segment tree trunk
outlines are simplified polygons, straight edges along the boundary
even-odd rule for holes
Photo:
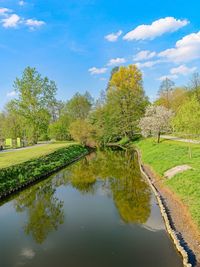
[[[158,136],[157,143],[160,143],[160,134],[161,136],[160,132],[158,132]]]

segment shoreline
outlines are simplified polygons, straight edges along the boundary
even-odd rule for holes
[[[144,164],[141,159],[141,154],[140,149],[136,148],[140,170],[142,174],[147,180],[153,192],[157,199],[160,209],[163,218],[165,223],[166,229],[168,233],[172,239],[176,248],[183,258],[183,266],[188,267],[200,267],[200,236],[197,227],[193,222],[186,207],[175,194],[160,181],[156,178],[156,174],[152,171],[150,167]]]

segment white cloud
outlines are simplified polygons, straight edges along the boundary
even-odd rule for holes
[[[161,60],[156,60],[152,61],[148,61],[140,63],[141,62],[134,63],[136,64],[138,68],[142,68],[147,67],[145,68],[153,67],[153,66],[162,62]]]
[[[17,93],[14,91],[9,92],[7,93],[7,97],[13,97],[17,96]]]
[[[25,249],[22,249],[21,255],[26,258],[29,259],[30,259],[34,258],[35,254],[35,252],[31,249],[27,248],[23,248]]]
[[[113,58],[115,59],[110,59],[107,65],[108,66],[118,65],[122,64],[126,62],[126,59],[124,58]]]
[[[24,6],[26,4],[25,1],[20,1],[17,3],[21,6]]]
[[[174,32],[181,28],[182,27],[186,26],[189,22],[188,20],[183,20],[177,19],[173,17],[166,17],[155,21],[152,24],[148,25],[140,25],[133,30],[127,33],[123,38],[123,39],[128,41],[135,40],[142,40],[151,39],[151,40],[168,32]]]
[[[199,59],[200,57],[200,30],[199,32],[190,34],[183,37],[183,38],[176,42],[176,44],[174,48],[169,49],[165,50],[160,53],[159,54],[160,57],[163,57],[170,61],[175,62],[187,62],[195,59]]]
[[[187,75],[192,73],[198,68],[194,67],[190,68],[185,65],[181,65],[177,67],[171,69],[170,72],[172,75]]]
[[[91,75],[100,74],[102,74],[106,72],[107,70],[107,68],[99,68],[93,67],[88,70],[89,71]]]
[[[148,50],[145,50],[138,52],[133,58],[134,61],[140,61],[150,59],[156,56],[156,52],[152,52]]]
[[[120,29],[118,32],[109,34],[104,37],[107,41],[112,42],[116,42],[120,36],[121,36],[122,32]]]
[[[25,22],[26,25],[29,26],[30,29],[34,29],[38,27],[42,27],[40,26],[45,25],[45,22],[43,21],[31,19],[27,19]]]
[[[165,80],[167,78],[173,80],[173,79],[177,79],[179,77],[176,75],[165,75],[160,77],[159,76],[158,80],[161,81]]]
[[[2,24],[4,28],[11,28],[15,27],[13,28],[17,27],[20,22],[20,18],[17,14],[13,14],[9,16],[4,19],[2,19]]]
[[[0,8],[0,15],[3,16],[7,15],[7,13],[11,12],[11,10],[7,8]]]

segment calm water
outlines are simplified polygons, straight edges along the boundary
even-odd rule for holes
[[[182,266],[181,260],[165,230],[158,206],[147,183],[141,176],[133,153],[105,151],[90,155],[73,165],[61,171],[47,179],[33,186],[14,196],[14,198],[0,206],[0,267],[24,266],[31,267],[177,267]]]

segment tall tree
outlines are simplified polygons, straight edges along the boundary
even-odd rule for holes
[[[140,70],[134,65],[130,65],[127,67],[120,67],[118,71],[114,73],[112,77],[107,95],[107,103],[110,108],[114,122],[118,127],[119,131],[122,136],[127,136],[131,138],[138,130],[138,120],[143,116],[146,107],[148,103],[148,99],[145,95],[143,87],[142,74]]]
[[[16,78],[14,84],[14,88],[18,94],[18,98],[19,99],[15,100],[16,112],[22,116],[27,127],[29,138],[32,143],[37,143],[38,139],[41,134],[46,134],[47,132],[49,122],[51,118],[51,111],[50,111],[56,102],[55,96],[57,88],[55,82],[50,80],[46,77],[43,78],[39,72],[35,68],[27,67],[24,71],[21,78]]]
[[[189,88],[191,91],[195,96],[199,103],[200,103],[200,75],[197,71],[196,73],[194,73],[191,79],[191,81],[189,87]]]
[[[165,78],[167,79],[164,79],[161,83],[158,94],[159,94],[159,97],[163,99],[163,106],[164,106],[169,109],[170,107],[171,109],[170,102],[172,97],[172,93],[174,86],[175,85],[173,81],[172,82],[169,78]]]
[[[111,72],[108,84],[107,85],[106,92],[108,90],[110,86],[110,82],[112,79],[113,75],[117,72],[118,72],[120,67],[118,66],[114,67],[111,71]]]

